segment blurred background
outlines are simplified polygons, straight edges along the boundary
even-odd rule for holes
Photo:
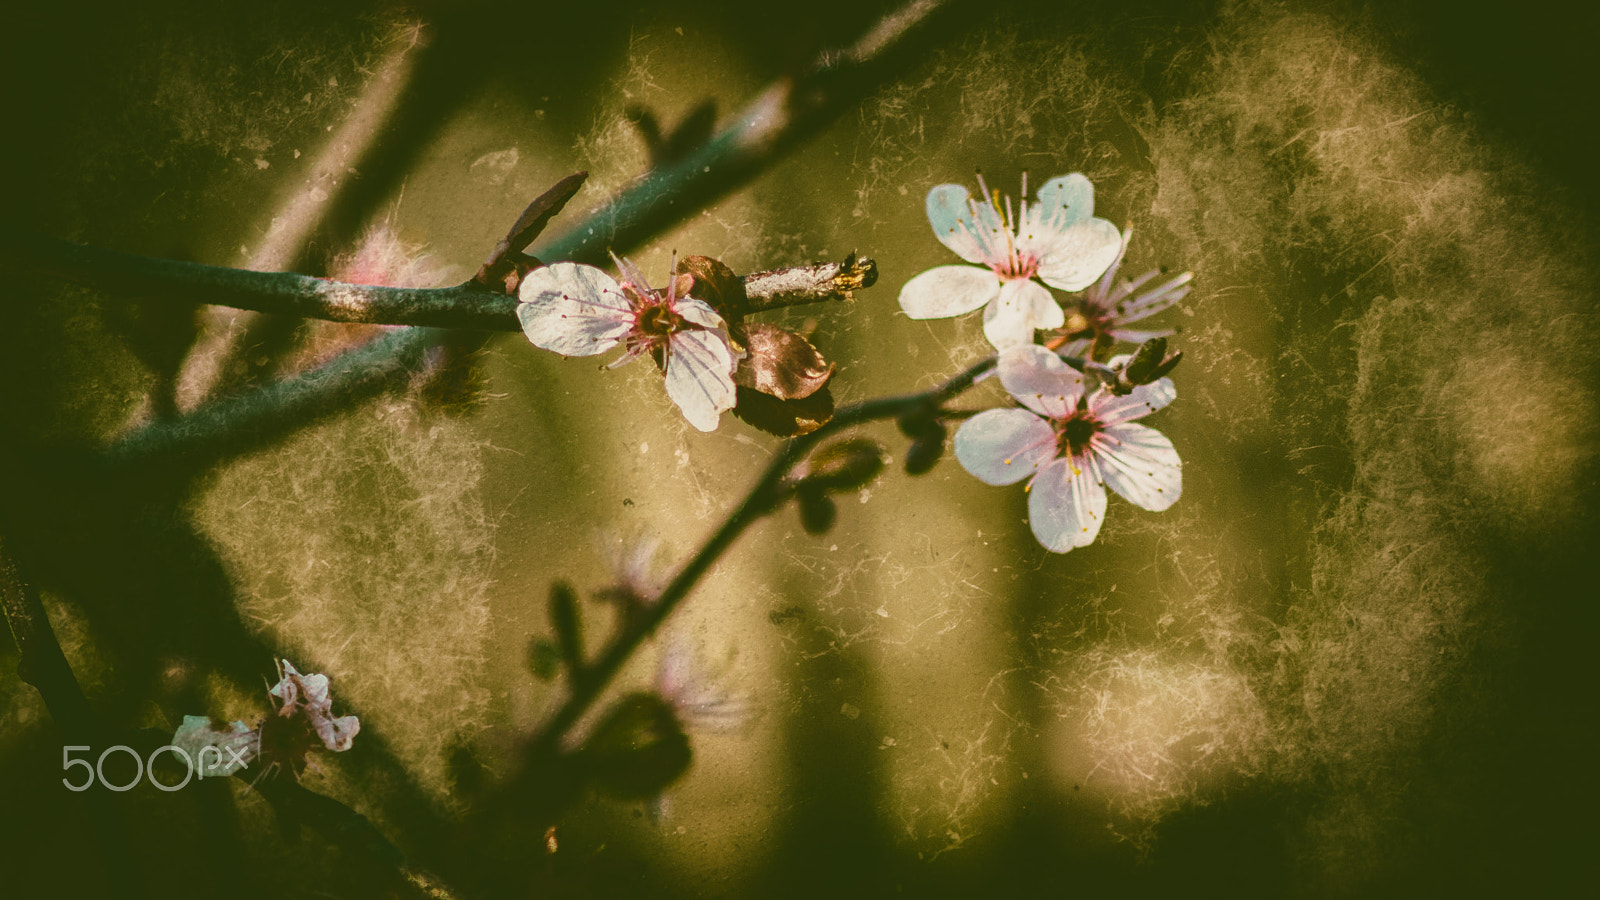
[[[668,671],[722,714],[687,722],[695,756],[689,774],[652,802],[586,797],[558,824],[558,850],[530,839],[537,896],[791,896],[1115,891],[1240,896],[1564,895],[1592,882],[1596,442],[1595,101],[1585,54],[1600,24],[1535,2],[1484,15],[1419,3],[968,3],[946,12],[915,65],[753,182],[630,255],[658,283],[673,252],[717,256],[739,273],[863,254],[879,261],[880,282],[851,301],[775,312],[839,365],[832,389],[842,403],[932,386],[988,352],[977,317],[913,322],[898,311],[899,285],[953,256],[932,237],[922,200],[933,184],[985,180],[1003,194],[1076,170],[1096,184],[1096,214],[1134,231],[1124,272],[1193,270],[1195,291],[1150,326],[1179,328],[1178,402],[1150,419],[1185,460],[1184,498],[1160,515],[1114,498],[1093,546],[1053,556],[1031,538],[1023,491],[981,485],[952,460],[915,479],[894,468],[844,503],[832,533],[808,536],[787,509],[747,533],[625,674],[625,687],[650,688]],[[365,813],[407,853],[424,844],[410,811],[464,815],[463,772],[506,773],[518,741],[562,696],[527,666],[529,643],[546,635],[548,585],[564,578],[587,597],[628,577],[664,580],[716,526],[779,444],[730,416],[710,435],[688,428],[646,364],[605,372],[498,334],[475,357],[477,378],[444,399],[413,391],[370,400],[215,469],[129,487],[102,477],[92,454],[142,422],[194,406],[207,382],[238,391],[327,356],[365,334],[131,301],[7,269],[0,349],[5,527],[97,712],[122,727],[176,728],[175,711],[249,720],[265,714],[272,652],[332,679],[336,711],[359,710],[364,730],[349,754],[317,756],[304,781]],[[630,106],[675,126],[709,98],[721,122],[776,80],[861,33],[892,5],[825,1],[781,11],[701,3],[335,5],[270,1],[243,7],[178,2],[159,12],[57,3],[13,10],[2,38],[5,216],[54,237],[151,256],[426,287],[463,282],[531,198],[579,168],[592,176],[549,233],[570,227],[650,164]],[[0,643],[0,875],[8,896],[105,896],[115,883],[264,896],[368,896],[368,886],[318,837],[287,828],[241,783],[129,792],[137,872],[106,865],[87,838],[85,798],[59,787],[60,734]],[[974,409],[1003,402],[992,382],[958,401]],[[906,441],[887,423],[863,430],[900,454]],[[611,608],[589,601],[584,614],[602,631]]]

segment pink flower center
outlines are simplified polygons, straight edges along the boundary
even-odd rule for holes
[[[1018,252],[1013,244],[1007,258],[1000,263],[992,264],[991,268],[1002,281],[1022,280],[1034,277],[1038,268],[1038,260],[1031,254]]]

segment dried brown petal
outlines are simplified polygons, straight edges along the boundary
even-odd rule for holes
[[[750,323],[745,326],[741,336],[747,352],[746,357],[740,361],[733,375],[736,384],[785,401],[809,397],[824,386],[831,377],[834,367],[803,337],[773,325],[762,323]]]
[[[708,304],[726,319],[736,320],[746,300],[744,281],[726,265],[716,258],[698,255],[683,257],[678,263],[677,272],[682,276],[689,276],[693,280],[686,286],[682,281],[677,284],[679,297],[687,294]]]

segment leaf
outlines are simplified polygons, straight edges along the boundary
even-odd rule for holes
[[[613,707],[583,748],[582,757],[594,782],[606,792],[625,799],[643,799],[657,795],[669,786],[688,769],[692,755],[688,739],[671,705],[655,693],[639,692],[626,696]]]

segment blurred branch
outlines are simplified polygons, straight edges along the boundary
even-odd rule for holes
[[[767,90],[729,125],[681,163],[653,170],[590,217],[538,251],[539,258],[603,264],[608,247],[622,253],[735,190],[845,110],[872,89],[917,62],[931,35],[930,18],[945,0],[917,0],[883,20],[860,41],[841,52],[828,54],[807,74],[781,81]],[[401,361],[416,359],[446,336],[437,331],[416,330],[370,342],[329,365],[259,389],[240,399],[238,407],[211,406],[194,414],[206,417],[202,429],[212,440],[230,427],[229,412],[247,413],[239,428],[264,436],[284,434],[308,424],[346,399],[404,385],[409,369]],[[185,453],[191,445],[184,435],[195,427],[187,418],[149,425],[125,437],[112,451],[124,456],[156,450]],[[233,442],[241,450],[262,444],[247,439]],[[376,384],[372,372],[388,373]]]
[[[463,95],[442,87],[440,74],[470,80],[465,66],[439,66],[441,53],[431,29],[419,22],[400,23],[346,117],[307,161],[286,197],[280,200],[266,226],[260,244],[245,262],[246,269],[320,271],[320,265],[307,259],[314,239],[332,220],[336,240],[349,237],[337,231],[352,231],[384,195],[372,185],[362,186],[362,174],[380,167],[380,156],[406,157],[420,146],[442,116],[422,116],[434,124],[405,128],[405,119],[419,116],[418,97]],[[186,409],[238,385],[259,383],[267,366],[243,359],[247,356],[273,359],[291,347],[298,329],[295,321],[224,308],[208,308],[202,312],[203,331],[185,360],[176,387]]]
[[[286,272],[260,272],[147,257],[83,245],[41,235],[7,231],[1,252],[29,269],[118,295],[159,297],[162,302],[204,303],[347,323],[414,326],[512,332],[522,330],[516,312],[518,298],[467,283],[454,287],[431,289],[355,285]],[[778,269],[744,276],[748,312],[844,298],[854,289],[869,286],[876,278],[875,262],[853,256],[844,262]]]
[[[54,633],[44,606],[33,585],[26,579],[7,547],[5,536],[0,533],[0,605],[20,654],[18,677],[38,690],[65,743],[96,747],[108,744],[100,727]],[[90,825],[105,863],[107,884],[121,897],[142,897],[148,894],[140,865],[129,839],[122,795],[95,790],[85,798]]]

